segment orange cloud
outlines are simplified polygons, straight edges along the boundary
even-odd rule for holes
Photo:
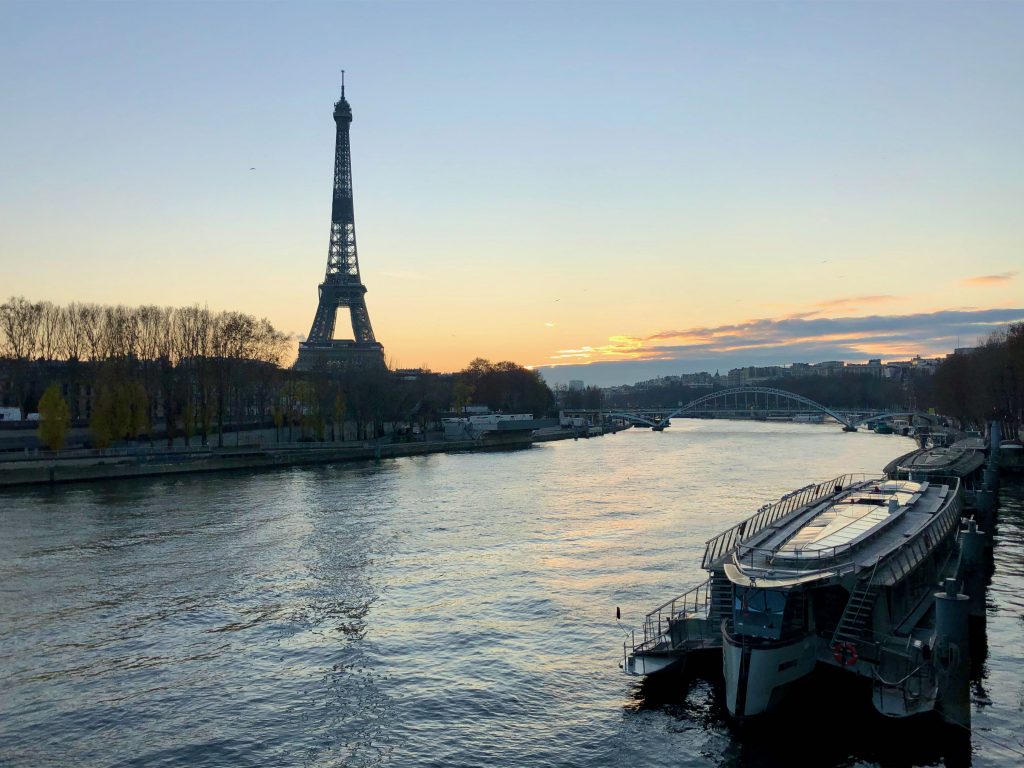
[[[577,365],[595,362],[675,360],[698,357],[756,355],[778,351],[781,360],[799,350],[830,350],[839,359],[862,353],[867,357],[882,353],[905,354],[913,351],[947,349],[957,337],[979,337],[1024,318],[1024,308],[994,308],[989,310],[967,309],[949,309],[909,315],[826,317],[818,313],[800,313],[774,318],[760,318],[726,325],[667,330],[641,337],[623,335],[610,337],[607,344],[558,350],[544,365]],[[856,299],[880,302],[896,298],[886,295]],[[821,303],[833,306],[855,299],[837,299]]]
[[[631,360],[652,359],[653,350],[644,349],[645,340],[630,336],[620,336],[610,336],[608,344],[596,346],[584,346],[574,349],[567,349],[559,350],[548,359],[555,360],[573,360],[578,363],[589,361],[598,358],[605,360]]]
[[[967,285],[995,285],[1005,283],[1014,279],[1019,272],[1014,270],[997,274],[976,276],[963,279],[961,283]]]
[[[864,296],[840,298],[818,302],[813,306],[829,308],[846,308],[864,304],[870,304],[883,303],[900,299],[901,297],[893,295],[870,295]]]

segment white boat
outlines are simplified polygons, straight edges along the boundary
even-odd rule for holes
[[[534,418],[532,414],[507,414],[492,413],[461,417],[441,418],[444,440],[479,440],[497,432],[515,432],[532,431],[534,427]]]
[[[881,478],[858,483],[823,500],[807,512],[770,527],[740,545],[723,567],[734,589],[734,614],[723,622],[723,663],[729,712],[740,717],[766,713],[784,695],[789,684],[811,672],[819,662],[844,668],[875,680],[899,680],[921,664],[924,646],[935,647],[935,628],[922,624],[936,586],[942,579],[941,565],[955,549],[961,502],[955,487]],[[876,707],[885,714],[900,716],[933,709],[938,689],[934,680],[917,679],[912,703],[901,695],[889,696],[876,686]]]
[[[795,423],[807,423],[820,424],[824,422],[824,414],[812,413],[797,413],[792,416],[792,421]]]
[[[915,429],[909,420],[905,418],[893,418],[891,421],[891,425],[894,432],[899,435],[906,436],[915,436]]]
[[[965,641],[944,603],[945,619],[937,621],[936,583],[963,574],[958,531],[963,502],[959,479],[932,482],[848,475],[789,493],[708,542],[702,565],[710,573],[707,582],[651,612],[645,622],[643,640],[624,650],[623,669],[630,674],[652,674],[683,662],[691,654],[704,651],[721,652],[729,712],[740,719],[772,711],[794,684],[822,664],[870,679],[876,710],[897,718],[941,707],[951,679],[966,691],[966,684],[945,666]],[[954,587],[950,605],[959,610],[958,596]],[[982,552],[972,539],[972,552]]]

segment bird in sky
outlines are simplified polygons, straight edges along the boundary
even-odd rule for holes
[[[249,170],[252,171],[257,169],[254,167],[250,167]]]

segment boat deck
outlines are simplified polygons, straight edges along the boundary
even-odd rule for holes
[[[975,438],[955,442],[952,446],[913,451],[896,458],[885,467],[886,474],[891,476],[912,474],[919,478],[940,476],[947,477],[967,477],[976,472],[984,465],[985,459],[982,442]]]
[[[736,554],[736,563],[743,571],[758,572],[758,577],[804,581],[800,574],[830,575],[840,570],[860,570],[870,566],[894,552],[932,520],[947,499],[948,487],[935,484],[879,480],[867,482],[823,500],[797,515],[779,521],[742,544]]]

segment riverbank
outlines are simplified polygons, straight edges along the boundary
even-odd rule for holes
[[[445,452],[470,452],[529,448],[533,443],[601,435],[600,428],[592,428],[588,436],[581,431],[556,428],[538,430],[533,434],[493,433],[493,438],[477,440],[435,440],[404,442],[293,443],[215,448],[205,447],[168,449],[158,448],[139,448],[87,451],[83,450],[48,456],[27,454],[0,461],[0,488],[7,487],[208,472],[386,459]]]

